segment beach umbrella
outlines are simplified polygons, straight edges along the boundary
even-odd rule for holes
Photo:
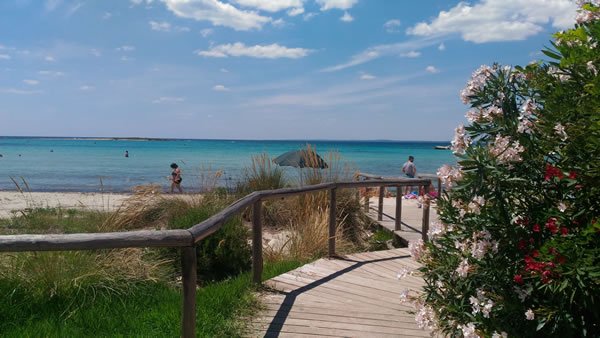
[[[274,159],[273,162],[281,166],[290,166],[299,168],[303,168],[307,167],[324,169],[328,167],[327,163],[312,149],[299,149],[301,150],[290,151],[283,154]]]

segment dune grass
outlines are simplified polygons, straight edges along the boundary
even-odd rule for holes
[[[103,337],[177,337],[180,333],[181,307],[181,297],[179,287],[165,282],[142,282],[130,285],[130,289],[120,294],[99,291],[92,296],[82,297],[76,293],[50,298],[33,295],[17,284],[0,279],[0,337],[87,337],[92,336]],[[240,336],[245,324],[238,319],[252,313],[257,307],[250,273],[245,273],[229,280],[209,284],[198,290],[197,299],[197,337],[233,337]],[[267,279],[300,266],[304,262],[287,260],[276,262],[266,262],[263,277]],[[64,311],[73,307],[72,302],[78,302],[75,311]]]

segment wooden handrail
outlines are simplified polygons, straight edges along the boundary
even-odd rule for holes
[[[325,183],[301,187],[259,191],[248,194],[206,220],[185,230],[178,229],[157,231],[150,230],[100,233],[54,234],[39,235],[29,234],[0,236],[0,252],[45,251],[107,249],[137,247],[181,247],[182,261],[183,296],[182,337],[191,337],[195,336],[196,256],[195,244],[220,229],[227,220],[251,206],[253,207],[253,282],[261,283],[263,266],[262,255],[262,243],[261,204],[263,200],[281,198],[328,190],[330,198],[328,256],[335,256],[336,229],[336,193],[339,189],[380,187],[382,192],[384,187],[421,186],[428,187],[431,183],[430,179],[388,178],[368,174],[358,173],[368,180]],[[424,217],[423,223],[428,222]]]

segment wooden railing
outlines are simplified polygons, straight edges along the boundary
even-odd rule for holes
[[[328,252],[329,256],[335,256],[336,234],[336,194],[339,189],[356,188],[377,188],[411,186],[421,186],[428,187],[432,182],[427,179],[370,179],[362,181],[326,183],[308,186],[254,192],[238,200],[210,218],[186,230],[142,231],[45,235],[10,235],[0,236],[0,252],[45,251],[60,251],[106,249],[137,247],[181,247],[181,255],[183,290],[183,302],[182,331],[183,337],[195,337],[196,299],[196,243],[217,231],[228,219],[249,207],[253,208],[252,227],[252,257],[253,283],[261,284],[263,267],[262,244],[262,200],[273,199],[323,191],[329,191],[330,204]]]
[[[432,181],[428,180],[432,178],[437,179],[438,187],[438,197],[442,192],[442,186],[441,181],[435,174],[422,174],[418,176],[418,180],[406,178],[387,178],[382,176],[359,172],[354,176],[358,180],[364,179],[364,181],[377,180],[384,180],[388,181],[393,180],[399,180],[407,183],[400,185],[394,185],[397,191],[396,193],[395,214],[394,220],[395,222],[394,230],[398,231],[402,230],[402,201],[401,186],[415,186],[422,187],[423,194],[425,197],[423,201],[422,232],[422,238],[425,242],[428,240],[430,204],[426,196],[429,192]],[[385,193],[385,187],[380,185],[379,190],[377,212],[377,221],[383,221],[383,205]],[[370,207],[369,193],[367,188],[365,195],[365,199],[364,203],[365,212],[368,212]],[[427,182],[426,184],[418,183],[408,183],[409,182],[418,182]]]

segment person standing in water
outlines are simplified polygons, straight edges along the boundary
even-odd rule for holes
[[[414,158],[413,156],[409,156],[408,161],[404,163],[403,167],[402,168],[402,172],[409,178],[415,178],[416,174],[416,166],[414,163]],[[406,185],[404,195],[409,194],[412,188],[413,187],[407,186]]]
[[[173,193],[176,187],[181,194],[183,191],[180,184],[182,180],[181,171],[176,163],[173,163],[169,166],[173,169],[172,171],[170,181],[171,179],[171,193]]]
[[[126,150],[124,156],[124,157],[128,158],[129,156],[128,150]]]

